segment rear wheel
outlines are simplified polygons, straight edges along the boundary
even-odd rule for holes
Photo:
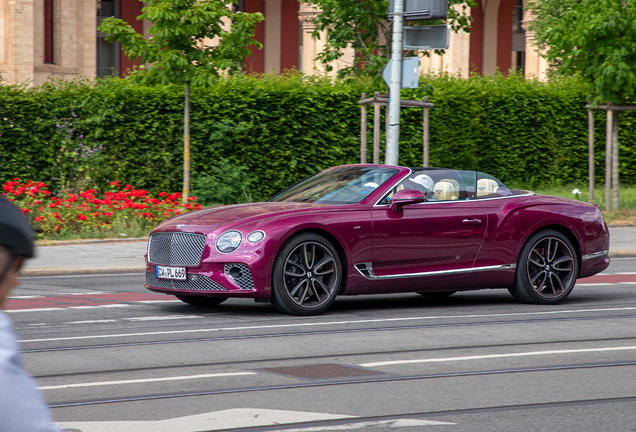
[[[518,260],[514,284],[509,290],[515,298],[526,303],[545,304],[556,304],[568,297],[575,285],[578,272],[578,260],[572,243],[562,234],[553,230],[544,230],[536,233],[527,241],[522,250]]]
[[[338,293],[342,280],[342,269],[338,253],[331,243],[323,237],[312,233],[305,233],[291,238],[283,247],[277,255],[274,265],[272,279],[272,304],[282,312],[297,315],[313,315],[321,313],[333,303]]]
[[[179,295],[175,295],[178,299],[186,303],[194,306],[207,307],[212,307],[220,304],[228,299],[227,297],[213,297],[195,296]]]

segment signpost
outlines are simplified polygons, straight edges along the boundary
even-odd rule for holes
[[[384,78],[390,88],[388,135],[385,154],[385,165],[397,165],[399,156],[400,113],[401,101],[401,88],[410,88],[403,85],[404,76],[402,70],[403,63],[402,54],[403,49],[447,49],[449,45],[450,33],[450,26],[446,25],[436,26],[404,27],[404,21],[446,19],[448,15],[448,0],[390,0],[389,20],[393,20],[393,38],[391,56],[391,60],[383,74]]]
[[[401,88],[406,88],[411,89],[418,88],[419,84],[419,57],[408,57],[406,58],[402,58],[402,71]],[[391,59],[383,71],[383,77],[388,87],[391,85],[391,79],[392,61]]]

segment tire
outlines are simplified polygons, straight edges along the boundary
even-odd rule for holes
[[[434,299],[439,299],[446,298],[456,293],[456,291],[434,291],[430,292],[418,292],[417,294]]]
[[[326,310],[335,300],[342,282],[342,267],[338,253],[332,244],[323,237],[312,233],[305,233],[293,237],[282,247],[277,256],[274,264],[272,278],[272,303],[279,311],[294,315],[316,315]]]
[[[177,298],[187,304],[200,307],[211,307],[216,306],[220,304],[228,299],[227,297],[214,297],[196,296],[180,295],[176,295]]]
[[[508,289],[514,298],[525,303],[544,304],[558,304],[567,298],[575,286],[578,270],[578,258],[571,242],[562,234],[553,230],[542,230],[532,235],[525,244],[521,251],[517,265],[514,284]]]

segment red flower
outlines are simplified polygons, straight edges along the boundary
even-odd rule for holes
[[[80,220],[86,220],[87,218],[88,217],[82,214],[81,214],[77,216],[77,219]]]

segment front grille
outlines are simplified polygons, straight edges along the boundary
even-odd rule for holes
[[[181,290],[204,291],[228,291],[222,285],[203,275],[196,274],[188,275],[186,281],[162,279],[157,278],[154,272],[146,272],[146,278],[147,284],[150,286],[169,289]]]
[[[198,266],[201,261],[203,252],[206,242],[206,236],[198,234],[177,232],[159,232],[151,234],[149,249],[149,261],[154,264],[180,266]]]
[[[242,289],[247,290],[254,290],[254,283],[248,266],[244,264],[238,263],[230,263],[224,265],[224,271],[231,281],[232,281]],[[238,267],[241,272],[241,277],[235,278],[230,275],[230,270],[234,267]]]

